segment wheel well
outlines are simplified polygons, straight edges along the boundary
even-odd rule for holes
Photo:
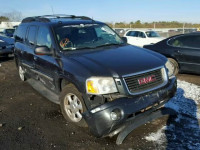
[[[66,85],[70,84],[70,82],[65,79],[61,78],[59,81],[59,87],[61,92],[62,90]]]
[[[176,58],[172,57],[168,57],[166,58],[170,58],[176,61],[178,65],[178,68],[180,68],[180,64],[178,62]]]
[[[15,57],[15,64],[18,69],[18,64],[19,66],[18,62],[18,59],[19,58]]]

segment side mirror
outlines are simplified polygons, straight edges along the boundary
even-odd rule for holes
[[[122,37],[122,39],[126,44],[127,42],[127,38],[126,37]]]
[[[37,55],[52,55],[52,53],[48,47],[46,46],[39,46],[41,47],[36,47],[34,53]]]

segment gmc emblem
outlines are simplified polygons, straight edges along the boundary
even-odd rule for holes
[[[156,76],[154,75],[150,75],[150,76],[138,79],[138,81],[139,85],[148,84],[148,83],[156,81]]]

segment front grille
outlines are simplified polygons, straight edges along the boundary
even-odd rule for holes
[[[144,93],[148,91],[150,91],[161,86],[165,84],[166,79],[164,71],[164,68],[160,68],[155,70],[143,73],[134,75],[132,76],[124,77],[124,79],[126,83],[128,89],[130,93],[135,94],[140,93]],[[147,80],[151,77],[153,77],[153,79],[149,81]],[[142,81],[142,85],[140,81],[143,80],[143,83]],[[144,80],[142,79],[146,79]]]

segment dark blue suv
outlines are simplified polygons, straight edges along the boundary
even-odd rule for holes
[[[60,105],[63,115],[68,121],[81,126],[88,126],[91,132],[98,137],[113,136],[119,133],[123,133],[118,140],[118,144],[136,127],[149,121],[157,117],[155,113],[159,111],[162,115],[167,113],[161,113],[161,107],[176,93],[176,79],[174,75],[168,75],[168,63],[165,57],[155,52],[133,46],[127,44],[125,39],[120,38],[112,29],[105,24],[83,16],[51,15],[53,16],[41,16],[25,18],[19,26],[14,34],[15,42],[15,48],[14,53],[16,62],[21,80],[26,81],[34,88],[48,99]]]

